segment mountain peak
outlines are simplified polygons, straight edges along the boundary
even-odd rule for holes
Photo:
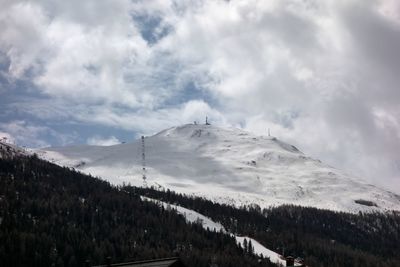
[[[163,136],[170,137],[168,136],[177,137],[196,137],[207,136],[211,136],[211,134],[217,132],[223,128],[220,128],[212,125],[198,124],[184,124],[184,125],[172,127],[168,129],[164,130],[157,134],[155,135],[159,136]]]
[[[168,188],[178,192],[206,197],[215,201],[236,205],[258,204],[262,207],[284,204],[294,204],[335,210],[356,212],[361,211],[369,211],[400,210],[400,197],[355,178],[305,155],[295,147],[274,137],[258,136],[240,129],[219,127],[214,125],[187,124],[164,130],[155,135],[131,143],[105,147],[86,146],[81,147],[50,148],[37,151],[39,155],[58,164],[76,168],[84,172],[96,175],[115,183],[129,183],[140,186],[144,184],[162,189]]]
[[[190,142],[196,142],[196,140],[214,142],[222,142],[227,143],[231,142],[242,143],[247,141],[254,144],[258,142],[271,148],[280,149],[294,153],[302,153],[299,149],[294,146],[279,140],[275,137],[269,136],[258,136],[239,128],[227,127],[221,127],[213,125],[199,124],[187,124],[169,128],[158,133],[154,136],[160,137],[181,139]]]

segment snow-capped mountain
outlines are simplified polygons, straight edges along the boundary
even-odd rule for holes
[[[40,156],[57,164],[76,168],[86,173],[101,177],[113,183],[130,183],[134,185],[147,185],[205,197],[219,202],[240,205],[258,204],[262,207],[285,204],[292,204],[352,212],[378,210],[400,210],[400,196],[369,184],[305,155],[295,147],[281,141],[274,137],[256,136],[240,129],[215,127],[211,125],[201,125],[189,124],[171,128],[132,143],[104,147],[96,146],[77,146],[48,148],[34,151]],[[147,176],[143,181],[143,174]],[[143,164],[143,151],[145,160]]]

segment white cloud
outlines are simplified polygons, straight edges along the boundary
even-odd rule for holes
[[[134,107],[157,105],[159,101],[158,93],[164,96],[169,92],[161,92],[162,88],[153,88],[151,82],[151,70],[154,63],[148,62],[150,52],[147,43],[133,23],[130,15],[132,3],[128,1],[87,1],[83,4],[76,0],[68,3],[48,1],[31,2],[17,1],[1,12],[0,17],[4,29],[0,34],[0,48],[9,58],[10,62],[9,73],[15,78],[23,78],[29,70],[34,72],[33,82],[39,90],[47,95],[89,103],[114,103]]]
[[[87,139],[87,144],[91,145],[102,146],[109,146],[119,144],[121,143],[115,136],[111,136],[106,138],[96,135]]]
[[[48,128],[39,126],[32,125],[22,120],[14,121],[7,123],[0,123],[0,130],[4,132],[18,145],[19,143],[28,144],[34,147],[43,147],[49,145],[43,138],[39,138],[47,132],[52,130]]]
[[[73,1],[5,1],[0,16],[4,31],[0,31],[0,51],[7,56],[10,63],[8,74],[17,79],[22,78],[31,79],[40,92],[51,97],[50,102],[32,103],[20,109],[30,109],[39,116],[53,119],[60,118],[133,130],[140,134],[149,134],[173,125],[202,120],[208,114],[219,125],[240,125],[251,131],[265,134],[267,128],[271,128],[273,134],[298,146],[306,152],[331,164],[384,185],[388,181],[392,184],[399,180],[400,120],[399,98],[400,41],[399,6],[394,0],[354,0],[302,1],[298,0],[244,1],[183,1],[161,0],[133,1]],[[155,36],[161,38],[156,42],[147,42],[142,34],[146,24],[134,19],[143,16],[153,18],[155,25],[150,25]],[[198,91],[207,98],[209,103],[186,91],[188,83],[194,83]],[[177,95],[186,95],[182,100]]]
[[[79,114],[75,114],[80,121],[91,123],[96,123],[116,128],[121,128],[137,132],[138,137],[143,134],[148,135],[154,134],[163,129],[182,124],[191,123],[195,121],[200,122],[205,121],[205,117],[208,116],[211,122],[220,125],[228,125],[224,116],[218,110],[211,108],[206,102],[197,100],[195,101],[190,101],[184,104],[177,106],[155,110],[150,109],[133,112],[128,112],[115,109],[104,109],[102,106],[92,107],[88,109],[82,109]]]
[[[0,137],[3,133],[10,140],[15,144],[21,146],[21,145],[31,147],[46,147],[51,145],[49,138],[57,140],[57,143],[64,145],[71,143],[77,137],[75,132],[72,132],[65,134],[60,133],[46,126],[39,126],[24,120],[14,120],[7,123],[0,122]]]
[[[179,48],[174,54],[184,65],[206,81],[203,85],[218,99],[226,119],[233,124],[243,121],[247,129],[265,134],[269,126],[277,135],[298,145],[307,153],[355,174],[386,185],[382,176],[399,179],[399,155],[392,152],[400,150],[399,130],[394,126],[399,124],[399,91],[396,85],[400,83],[399,68],[400,27],[387,17],[378,12],[379,6],[389,3],[385,1],[288,1],[245,1],[204,1],[201,6],[189,10],[176,23],[174,32],[161,41],[160,48],[170,51]],[[385,116],[384,128],[374,112],[377,108],[390,116]]]
[[[9,4],[0,11],[0,22],[2,25],[2,29],[0,32],[0,50],[6,54],[11,62],[8,70],[11,76],[17,78],[21,78],[28,69],[35,69],[39,67],[39,59],[45,55],[45,44],[46,40],[42,34],[46,31],[47,18],[43,13],[40,7],[32,3],[17,2],[14,4]]]

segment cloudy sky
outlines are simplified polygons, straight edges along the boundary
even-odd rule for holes
[[[202,121],[207,114],[214,125],[239,127],[258,134],[265,134],[270,127],[273,135],[298,147],[307,154],[385,187],[400,192],[400,0],[245,0],[241,1],[161,0],[71,0],[67,1],[37,0],[26,1],[12,0],[0,0],[0,134],[14,140],[17,144],[32,147],[86,143],[105,145],[131,140],[142,134],[151,134],[168,127],[189,122]]]

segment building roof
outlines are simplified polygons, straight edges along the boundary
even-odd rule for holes
[[[114,267],[161,267],[185,267],[179,258],[166,258],[164,259],[150,260],[142,261],[130,262],[113,264],[109,265],[105,265],[95,266],[98,267],[105,267],[109,266]]]

